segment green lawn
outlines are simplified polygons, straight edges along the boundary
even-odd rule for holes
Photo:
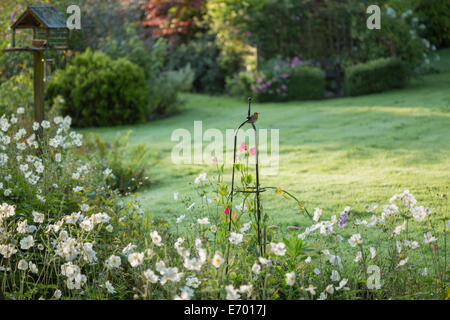
[[[415,195],[419,203],[437,210],[445,210],[448,201],[439,198],[435,194],[448,193],[450,178],[450,50],[440,51],[441,61],[434,64],[441,72],[413,79],[405,89],[358,97],[302,102],[253,104],[253,110],[261,113],[257,124],[259,128],[278,128],[280,133],[280,163],[279,174],[275,176],[262,176],[262,185],[279,186],[294,193],[306,203],[309,208],[322,207],[325,216],[336,214],[349,204],[358,212],[364,212],[364,205],[373,202],[385,204],[393,194],[408,189]],[[206,172],[210,175],[214,174],[214,165],[174,165],[170,159],[172,147],[177,143],[169,140],[174,129],[186,128],[193,133],[193,120],[203,120],[203,131],[209,128],[217,128],[222,130],[235,128],[246,114],[246,98],[238,99],[202,95],[186,94],[187,103],[181,113],[173,117],[141,125],[84,130],[97,132],[104,139],[111,142],[118,133],[134,130],[129,139],[134,143],[147,143],[158,156],[158,161],[150,170],[151,178],[157,183],[137,195],[144,206],[150,209],[153,216],[163,216],[170,219],[185,212],[180,204],[173,201],[173,192],[178,191],[182,196],[192,193],[192,182],[199,173]],[[267,192],[264,196],[264,206],[275,224],[303,224],[305,218],[296,214],[293,202],[279,200],[276,195]],[[226,171],[228,179],[231,173],[231,164]]]

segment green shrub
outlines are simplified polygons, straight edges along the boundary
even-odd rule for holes
[[[135,25],[126,25],[125,29],[126,33],[123,37],[119,38],[112,35],[100,42],[99,41],[98,50],[103,52],[114,59],[125,58],[143,69],[147,80],[152,81],[161,73],[161,70],[165,62],[166,50],[166,44],[161,38],[153,43],[142,40]]]
[[[247,97],[252,95],[252,85],[255,81],[255,77],[254,73],[250,72],[240,72],[233,77],[226,80],[226,92],[230,95],[236,97]]]
[[[446,47],[450,46],[450,2],[447,0],[435,0],[431,1],[427,0],[421,0],[419,5],[416,10],[417,13],[421,21],[423,21],[426,27],[425,34],[426,36],[432,43],[438,47]]]
[[[307,100],[320,99],[324,97],[325,87],[325,76],[323,72],[320,68],[311,66],[302,65],[293,69],[293,70],[289,79],[288,90],[288,94],[289,100]]]
[[[355,39],[359,43],[359,47],[354,53],[355,58],[348,61],[351,64],[365,62],[381,58],[394,57],[400,58],[404,63],[404,67],[412,72],[418,73],[422,73],[424,69],[428,68],[432,59],[438,59],[435,50],[437,48],[424,38],[426,31],[426,26],[420,22],[419,15],[413,10],[411,6],[403,5],[398,5],[394,8],[389,6],[382,9],[382,30],[370,30],[365,25],[359,25],[355,26],[355,33],[359,36]]]
[[[182,104],[184,104],[185,100],[181,98],[178,93],[183,92],[188,92],[192,90],[195,74],[189,64],[179,70],[172,70],[161,73],[159,77],[154,82],[150,89],[149,100],[147,110],[148,118],[149,120],[156,119],[172,115],[178,112]]]
[[[300,1],[296,0],[277,1],[273,0],[257,0],[237,1],[209,0],[207,6],[211,29],[217,33],[218,42],[221,48],[230,48],[229,51],[244,52],[243,47],[257,47],[258,63],[278,56],[285,57],[300,56],[306,59],[321,59],[337,58],[343,63],[354,64],[384,57],[400,57],[411,71],[422,71],[417,68],[424,64],[429,65],[434,56],[434,47],[424,38],[429,37],[434,41],[438,37],[449,40],[449,9],[448,0],[381,0],[376,2],[382,11],[382,30],[372,30],[367,28],[366,21],[369,16],[366,12],[368,5],[365,1],[343,0]],[[419,1],[423,3],[415,12]],[[421,7],[425,7],[426,15]]]
[[[169,69],[176,70],[189,64],[195,72],[194,90],[198,92],[211,93],[222,93],[224,89],[227,70],[223,68],[219,62],[220,54],[220,50],[214,42],[214,38],[209,35],[189,42],[178,47],[176,51],[172,54],[168,65]]]
[[[258,101],[277,101],[304,100],[319,99],[324,97],[325,83],[325,77],[321,69],[317,67],[306,65],[297,57],[293,57],[295,58],[282,60],[280,59],[271,59],[263,66],[260,75],[256,80],[256,84],[252,87],[252,91],[256,93]]]
[[[138,123],[146,121],[147,85],[145,80],[144,71],[134,64],[124,58],[113,60],[103,53],[99,52],[92,53],[89,48],[84,53],[76,56],[67,66],[65,70],[59,70],[55,72],[54,76],[47,86],[46,99],[52,99],[58,95],[62,96],[65,102],[62,112],[72,117],[74,125],[79,127],[96,126],[107,126]]]
[[[178,70],[170,70],[163,73],[162,76],[166,77],[169,82],[173,83],[177,90],[183,92],[188,92],[192,90],[195,77],[195,73],[189,64],[184,67]]]
[[[396,88],[400,88],[404,86],[407,79],[407,72],[404,64],[399,58],[382,58],[366,62],[368,63],[359,64],[346,68],[345,70],[344,91],[345,95],[353,96],[366,94],[380,92]]]
[[[129,137],[132,131],[130,130],[122,137],[119,133],[112,144],[108,144],[101,140],[97,133],[90,133],[86,135],[87,146],[85,152],[93,154],[98,154],[103,172],[107,173],[108,178],[107,181],[111,189],[116,190],[123,194],[134,192],[143,187],[148,186],[150,182],[147,171],[150,157],[150,151],[145,144],[133,145],[129,145]]]
[[[28,69],[25,69],[18,75],[12,77],[0,85],[0,112],[8,114],[15,111],[15,110],[10,109],[18,106],[24,108],[26,114],[33,113],[33,85],[32,72],[28,71]]]
[[[151,120],[160,118],[175,114],[179,111],[180,107],[185,101],[179,97],[178,92],[182,91],[182,87],[186,88],[187,84],[179,80],[176,80],[172,77],[173,73],[163,73],[155,82],[151,89],[149,102],[147,109],[148,119]]]

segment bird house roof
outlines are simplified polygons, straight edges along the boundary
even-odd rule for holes
[[[29,6],[25,12],[21,14],[19,18],[15,21],[11,27],[12,29],[29,28],[36,28],[56,29],[67,28],[66,24],[66,20],[54,7],[50,6]]]

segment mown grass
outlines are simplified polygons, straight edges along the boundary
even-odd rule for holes
[[[441,196],[448,193],[450,178],[450,49],[440,51],[441,61],[433,64],[440,72],[412,79],[405,89],[364,96],[316,101],[281,103],[253,103],[253,110],[259,112],[258,128],[280,129],[280,162],[279,173],[274,176],[262,176],[262,185],[279,186],[296,194],[310,208],[321,207],[327,217],[336,214],[349,204],[358,215],[366,216],[364,205],[376,202],[386,204],[392,195],[408,189],[414,194],[420,205],[429,206],[435,212],[447,211],[448,199]],[[191,94],[186,94],[187,103],[180,114],[170,118],[135,126],[87,129],[98,133],[105,141],[112,141],[117,134],[132,130],[130,142],[148,144],[158,155],[157,163],[151,169],[151,178],[157,183],[150,188],[142,191],[137,195],[144,207],[150,209],[152,216],[159,216],[171,220],[186,212],[180,204],[173,201],[173,194],[176,190],[181,195],[192,195],[192,182],[199,173],[206,172],[210,175],[214,174],[214,165],[210,163],[203,165],[176,165],[171,162],[171,151],[177,142],[171,142],[171,133],[178,128],[184,128],[193,133],[194,120],[203,120],[203,132],[209,128],[216,128],[222,131],[235,128],[246,115],[246,98],[239,99]],[[280,200],[279,196],[266,192],[263,197],[264,206],[272,222],[281,226],[307,224],[306,218],[299,216],[293,202]],[[225,173],[231,179],[231,164]]]

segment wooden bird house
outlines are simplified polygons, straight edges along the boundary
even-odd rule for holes
[[[11,26],[12,34],[12,47],[7,51],[27,51],[53,49],[54,50],[67,50],[69,42],[70,32],[66,25],[66,20],[54,7],[48,6],[29,6]],[[30,46],[26,46],[21,48],[16,48],[16,40],[15,38],[17,29],[31,29],[33,32],[33,37],[31,41]]]

